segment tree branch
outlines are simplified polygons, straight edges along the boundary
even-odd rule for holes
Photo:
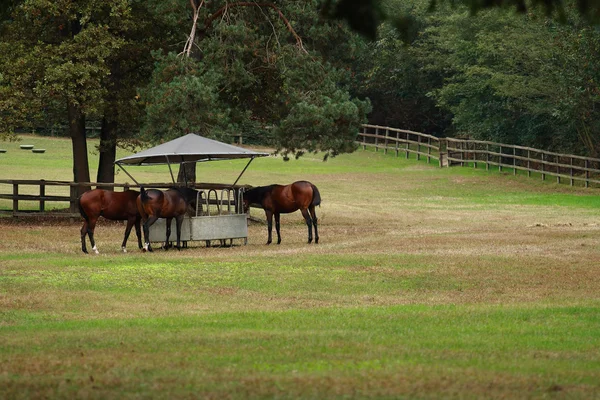
[[[204,0],[201,0],[199,5],[196,7],[196,0],[190,0],[190,3],[194,12],[193,17],[193,24],[190,35],[189,35],[183,50],[179,55],[185,54],[189,58],[192,49],[195,37],[197,22],[199,15],[200,10],[204,4]]]
[[[292,34],[296,41],[298,46],[303,52],[309,54],[303,46],[303,43],[301,38],[296,32],[291,25],[289,21],[278,7],[271,3],[243,2],[234,2],[236,3],[226,4],[205,20],[205,29],[208,29],[216,19],[220,17],[226,12],[228,8],[239,7],[267,7],[271,8],[276,11],[279,17],[284,23],[291,34]]]

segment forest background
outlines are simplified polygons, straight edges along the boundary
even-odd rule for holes
[[[85,126],[98,126],[100,132],[98,182],[113,182],[116,147],[155,144],[192,132],[226,141],[242,132],[245,142],[271,146],[286,157],[321,151],[328,157],[354,150],[354,141],[360,125],[365,122],[413,130],[440,136],[467,137],[597,157],[600,149],[600,86],[600,29],[593,22],[598,13],[595,2],[586,2],[587,10],[577,3],[544,1],[542,6],[517,2],[495,2],[491,8],[483,7],[488,3],[434,2],[430,0],[338,1],[285,1],[259,2],[132,0],[92,1],[4,0],[0,20],[0,136],[12,138],[19,129],[72,137],[74,181],[90,182]]]

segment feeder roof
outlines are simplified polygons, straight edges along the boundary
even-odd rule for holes
[[[268,156],[268,153],[254,151],[231,145],[207,138],[194,134],[189,134],[157,146],[126,157],[121,158],[114,163],[121,165],[149,165],[207,161],[220,160],[227,160]]]

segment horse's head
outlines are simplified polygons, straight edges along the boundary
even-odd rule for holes
[[[193,209],[196,207],[198,191],[194,189],[186,187],[172,187],[171,190],[175,190],[178,192],[185,202],[187,207]]]
[[[243,196],[243,201],[244,211],[246,214],[251,206],[263,208],[263,203],[265,199],[269,197],[272,190],[275,185],[271,185],[269,186],[264,186],[254,187],[244,191]]]
[[[244,213],[248,213],[250,206],[249,196],[248,191],[244,191],[242,196],[243,208]]]

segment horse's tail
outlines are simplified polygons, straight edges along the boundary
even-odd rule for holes
[[[80,214],[84,219],[85,221],[89,223],[89,218],[83,207],[81,203],[81,197],[83,196],[79,196],[77,200],[79,210]]]
[[[311,185],[313,192],[313,198],[311,204],[313,206],[320,206],[321,200],[321,198],[320,193],[318,189],[315,185],[311,183]]]
[[[147,192],[143,186],[140,186],[140,194],[141,202],[143,203],[148,201],[149,200],[149,196],[148,196]]]

